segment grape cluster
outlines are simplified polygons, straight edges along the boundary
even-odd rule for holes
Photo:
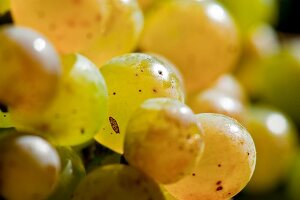
[[[276,186],[288,170],[296,150],[297,131],[289,117],[275,108],[264,105],[253,105],[253,101],[262,98],[280,107],[285,98],[279,99],[274,98],[276,82],[281,73],[280,62],[290,63],[291,72],[285,72],[297,84],[300,46],[290,42],[282,49],[275,31],[267,24],[275,20],[276,5],[272,0],[267,3],[257,0],[250,4],[244,4],[238,1],[190,0],[0,0],[0,199],[11,200],[228,200],[240,193],[250,181],[247,191],[256,192],[265,191]],[[238,8],[251,9],[256,6],[260,6],[255,17],[243,14]],[[296,98],[299,93],[291,94],[298,86],[293,85],[293,91],[283,91],[289,83],[285,83],[281,88],[283,93]],[[293,119],[298,119],[299,114],[291,110]],[[269,164],[277,161],[278,165],[270,169]],[[270,70],[274,71],[274,77],[267,74]],[[295,106],[297,102],[291,101],[291,106]],[[269,178],[264,177],[265,172]]]

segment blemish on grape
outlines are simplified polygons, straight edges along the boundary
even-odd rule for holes
[[[117,122],[113,117],[109,117],[109,121],[111,126],[115,133],[119,134],[120,132],[119,127]]]

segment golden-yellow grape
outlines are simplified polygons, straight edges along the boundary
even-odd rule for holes
[[[38,136],[22,135],[11,135],[1,140],[0,145],[1,154],[0,157],[0,183],[1,181],[0,194],[5,198],[11,200],[44,200],[54,189],[57,183],[60,169],[60,159],[55,149],[46,141]]]
[[[178,66],[183,75],[186,87],[189,93],[194,92],[207,87],[223,73],[231,71],[234,67],[239,56],[240,48],[240,43],[237,29],[232,19],[224,8],[214,1],[206,0],[201,1],[197,0],[176,0],[172,1],[166,1],[156,5],[147,15],[145,21],[145,26],[140,40],[139,47],[142,51],[157,53],[162,55]]]
[[[146,99],[160,97],[168,97],[184,101],[184,91],[177,75],[173,68],[167,65],[163,62],[152,56],[146,54],[132,53],[114,58],[107,63],[100,69],[105,79],[108,88],[109,104],[108,118],[106,118],[104,126],[96,136],[95,139],[103,145],[119,153],[123,153],[123,146],[127,123],[131,115]]]
[[[167,184],[176,182],[192,171],[202,154],[204,145],[202,138],[201,131],[195,116],[191,109],[189,107],[177,100],[166,98],[155,98],[146,100],[131,116],[129,121],[127,127],[124,145],[124,155],[129,164],[139,169],[154,179],[161,183]]]
[[[14,22],[18,25],[30,27],[42,33],[50,39],[58,50],[62,53],[74,53],[79,51],[94,43],[96,36],[105,31],[104,27],[106,26],[107,20],[111,13],[109,8],[110,0],[42,0],[44,1],[36,0],[11,0],[11,9]]]
[[[205,148],[204,153],[199,163],[191,174],[176,183],[165,186],[169,193],[180,200],[221,200],[231,198],[242,190],[249,181],[254,171],[256,160],[256,152],[254,143],[250,135],[245,128],[240,125],[237,121],[225,116],[217,114],[200,114],[196,116],[202,127],[205,144]]]
[[[135,48],[137,44],[139,37],[143,27],[143,16],[142,12],[138,6],[136,0],[111,0],[109,4],[108,8],[110,12],[104,31],[99,34],[95,35],[95,41],[90,45],[82,50],[81,53],[89,58],[99,67],[100,67],[106,62],[115,56],[118,56],[123,54],[132,52]]]
[[[39,112],[47,106],[54,97],[58,89],[58,86],[61,75],[61,66],[59,57],[52,45],[40,34],[30,29],[16,26],[4,26],[0,28],[0,101],[12,108],[20,110],[23,112]]]
[[[108,102],[106,84],[98,68],[88,59],[78,54],[74,54],[62,57],[62,61],[64,69],[61,82],[58,93],[50,105],[40,113],[24,113],[13,110],[11,110],[12,119],[18,130],[26,131],[44,136],[54,144],[60,146],[70,146],[82,144],[92,139],[102,126],[107,116]]]

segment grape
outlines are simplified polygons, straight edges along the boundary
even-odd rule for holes
[[[53,190],[58,181],[58,176],[60,168],[60,161],[56,151],[48,142],[38,136],[22,135],[12,135],[14,136],[9,136],[1,140],[0,151],[1,151],[0,160],[0,180],[1,184],[0,191],[1,195],[7,199],[12,200],[44,200]]]
[[[183,0],[175,0],[173,1],[167,1],[157,5],[150,11],[146,17],[144,30],[142,34],[139,46],[142,51],[152,52],[160,54],[167,58],[177,66],[178,66],[183,75],[186,87],[188,93],[195,92],[208,86],[222,74],[233,69],[239,55],[240,45],[237,30],[232,20],[226,11],[217,3],[213,1]]]
[[[243,104],[240,100],[236,99],[229,95],[215,89],[208,89],[198,94],[193,96],[189,99],[188,104],[193,110],[196,113],[217,113],[225,115],[233,118],[237,120],[241,123],[243,124],[245,120],[246,111],[245,104]]]
[[[273,23],[276,21],[278,12],[277,9],[278,5],[276,0],[252,0],[250,1],[246,0],[218,0],[226,6],[235,18],[239,25],[241,30],[245,33],[254,26],[260,23]]]
[[[255,106],[251,108],[247,117],[247,128],[250,132],[255,142],[258,154],[257,159],[256,169],[252,178],[246,189],[253,193],[270,191],[276,187],[285,176],[293,158],[296,152],[297,140],[297,134],[294,126],[285,115],[274,109],[263,106]]]
[[[58,50],[62,53],[74,53],[82,50],[95,42],[96,36],[106,31],[105,26],[108,21],[109,15],[111,14],[109,8],[111,0],[42,0],[44,1],[36,0],[11,0],[11,9],[14,21],[17,25],[28,26],[42,33],[50,39]]]
[[[136,47],[143,25],[143,17],[142,13],[137,4],[135,0],[112,0],[110,4],[110,12],[112,13],[108,19],[107,25],[105,27],[105,31],[95,36],[95,42],[83,50],[82,49],[82,54],[85,55],[93,61],[99,68],[107,61],[114,57],[122,54],[131,52]]]
[[[13,127],[13,124],[9,113],[7,107],[3,105],[0,102],[0,129],[3,128],[9,128]]]
[[[101,127],[107,114],[107,92],[105,83],[103,78],[97,67],[86,58],[78,54],[74,55],[64,56],[62,59],[64,68],[63,79],[60,85],[58,94],[51,105],[42,112],[38,114],[32,113],[24,115],[23,113],[15,112],[12,111],[11,114],[17,129],[42,135],[48,139],[56,145],[62,146],[69,145],[77,145],[91,140]]]
[[[71,200],[94,200],[98,199],[113,200],[119,199],[126,200],[131,200],[135,199],[142,200],[147,200],[151,199],[156,200],[163,200],[164,198],[162,193],[158,185],[154,181],[143,174],[137,170],[131,167],[123,165],[118,164],[112,165],[104,166],[95,170],[89,174],[87,176],[79,185],[75,192],[74,196]]]
[[[29,112],[40,111],[50,103],[56,93],[61,73],[61,67],[59,58],[56,52],[48,41],[41,35],[29,29],[15,26],[5,26],[0,29],[0,101],[13,108],[25,112]]]
[[[67,200],[71,199],[71,197],[78,184],[85,176],[85,170],[82,162],[80,157],[79,156],[75,151],[68,147],[58,147],[57,150],[60,157],[61,167],[61,171],[59,177],[59,181],[57,186],[54,192],[46,199],[51,200]]]
[[[109,116],[106,120],[104,126],[96,136],[96,140],[103,145],[106,146],[119,153],[123,153],[123,146],[126,126],[131,115],[134,111],[143,101],[149,98],[162,97],[170,97],[184,101],[184,95],[182,86],[176,73],[173,69],[154,57],[146,54],[133,53],[131,54],[127,54],[113,59],[104,65],[101,69],[101,71],[106,81],[108,87],[109,101]]]
[[[130,165],[134,166],[161,183],[167,184],[176,182],[191,171],[199,159],[198,159],[202,153],[204,145],[201,137],[200,130],[193,112],[185,105],[177,100],[166,98],[156,98],[147,100],[132,114],[127,126],[124,148],[124,155]]]
[[[10,0],[1,0],[0,3],[0,15],[8,11],[10,7]]]
[[[249,181],[251,177],[255,167],[256,153],[254,143],[249,133],[236,121],[228,117],[217,114],[201,114],[196,115],[197,119],[202,125],[205,144],[205,150],[200,162],[192,173],[181,180],[173,184],[165,186],[169,193],[181,200],[212,200],[210,199],[218,200],[227,199],[232,197],[242,190]]]

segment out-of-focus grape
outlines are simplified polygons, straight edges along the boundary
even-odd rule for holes
[[[219,0],[221,3],[225,5],[234,17],[240,27],[241,31],[245,33],[254,26],[260,23],[275,23],[277,19],[278,11],[278,4],[277,0]]]
[[[41,138],[36,136],[18,135],[9,136],[1,140],[0,148],[1,152],[0,159],[0,183],[1,181],[0,194],[5,198],[11,200],[43,200],[53,191],[58,181],[58,176],[60,168],[60,161],[56,151],[48,142]]]
[[[58,146],[57,151],[59,155],[61,164],[61,170],[59,176],[59,181],[54,192],[46,199],[49,200],[67,200],[71,199],[72,196],[74,191],[79,183],[85,176],[85,170],[81,159],[77,153],[75,151],[68,147],[59,147]]]
[[[221,200],[231,198],[243,189],[249,181],[254,171],[256,159],[256,152],[254,143],[250,135],[245,128],[240,125],[237,121],[225,116],[217,114],[201,114],[197,115],[197,118],[203,129],[203,133],[205,144],[204,154],[199,163],[191,174],[176,183],[164,187],[176,198],[183,200],[212,200],[210,199]]]
[[[0,3],[0,15],[6,12],[10,9],[10,0],[1,0]]]
[[[253,106],[250,110],[247,117],[247,128],[251,134],[255,143],[258,154],[257,155],[257,160],[256,169],[252,178],[246,189],[253,193],[270,191],[276,187],[287,173],[287,171],[296,152],[297,138],[297,134],[294,126],[281,112],[264,106]]]
[[[25,114],[12,111],[11,115],[17,129],[42,135],[58,146],[71,145],[76,145],[84,143],[92,139],[102,126],[107,116],[107,92],[106,85],[102,76],[97,67],[86,58],[78,54],[63,57],[62,60],[64,68],[63,75],[58,94],[55,98],[51,105],[42,112],[37,114],[33,113]]]
[[[166,184],[173,183],[184,177],[186,175],[193,169],[202,154],[204,145],[196,118],[190,108],[177,100],[165,98],[156,98],[147,100],[132,114],[127,126],[124,147],[124,154],[129,164],[139,169],[159,182]]]
[[[106,62],[115,56],[119,56],[119,55],[133,51],[137,44],[143,25],[143,15],[136,1],[137,0],[112,0],[109,5],[110,12],[111,14],[107,20],[106,26],[104,31],[99,34],[95,35],[95,41],[81,52],[93,61],[99,68]]]
[[[167,1],[157,5],[147,15],[145,21],[145,26],[139,46],[142,51],[158,53],[164,56],[178,66],[183,75],[186,87],[188,92],[197,92],[197,90],[207,87],[222,74],[232,70],[239,55],[240,49],[240,45],[236,27],[226,10],[214,1],[180,0]]]
[[[163,194],[159,187],[153,180],[149,178],[139,171],[129,166],[121,165],[109,165],[97,169],[90,173],[79,185],[76,191],[72,200],[93,200],[97,199],[114,200],[118,199],[127,200],[131,200],[135,199],[142,200],[147,200],[151,199],[156,200],[164,200]]]
[[[61,73],[61,67],[59,58],[56,52],[50,43],[41,35],[32,30],[25,28],[13,26],[5,26],[0,29],[0,101],[11,107],[12,109],[16,109],[22,112],[31,112],[40,111],[50,103],[56,93]]]
[[[288,196],[290,200],[299,200],[300,198],[299,184],[300,178],[300,152],[298,152],[296,157],[291,168],[290,169],[289,176],[288,180],[287,185]]]
[[[6,106],[5,106],[0,103],[0,129],[3,128],[10,128],[14,126],[11,119],[10,115]]]
[[[14,20],[16,24],[33,28],[42,33],[50,39],[58,50],[62,53],[73,53],[78,52],[92,44],[96,41],[96,36],[103,33],[105,31],[105,26],[109,23],[108,19],[110,15],[115,14],[110,10],[111,0],[42,0],[44,1],[36,0],[11,0],[11,9]]]
[[[214,89],[209,89],[199,93],[199,94],[191,96],[188,100],[188,104],[192,109],[195,113],[216,113],[225,115],[233,118],[237,120],[241,123],[244,124],[246,113],[246,105],[238,99],[236,99],[233,97],[219,90],[212,88]]]
[[[148,98],[164,97],[168,97],[184,101],[184,91],[176,72],[170,67],[154,57],[146,54],[133,53],[131,54],[127,54],[113,59],[104,65],[101,69],[101,71],[106,81],[108,87],[109,101],[109,116],[105,121],[105,125],[95,137],[98,142],[108,147],[117,152],[122,153],[126,127],[131,114]]]

